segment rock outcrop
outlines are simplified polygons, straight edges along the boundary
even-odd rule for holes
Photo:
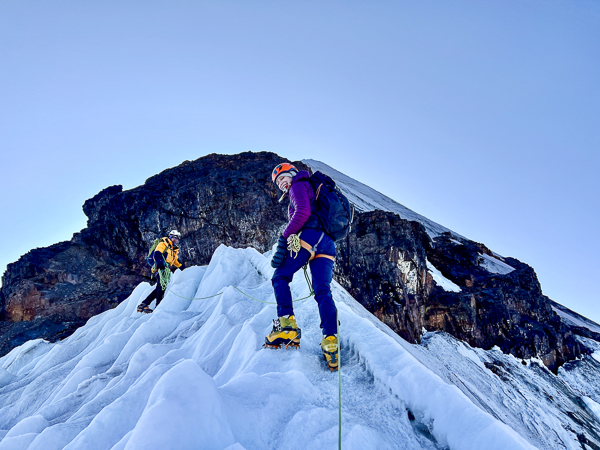
[[[29,338],[40,337],[52,340],[64,337],[90,317],[115,305],[127,297],[138,283],[148,279],[149,272],[144,259],[150,243],[174,227],[182,233],[181,260],[196,265],[207,264],[213,252],[221,243],[235,247],[251,246],[264,253],[271,247],[286,224],[286,205],[278,202],[270,178],[271,169],[283,159],[272,153],[248,153],[236,155],[210,155],[191,162],[187,161],[148,179],[144,185],[128,191],[119,186],[106,188],[84,204],[83,209],[88,218],[88,226],[69,241],[46,248],[33,250],[8,267],[0,294],[0,306],[2,311],[0,356]],[[334,276],[356,299],[409,342],[419,342],[423,330],[443,330],[475,346],[486,348],[496,346],[521,358],[540,357],[552,370],[586,351],[573,337],[572,330],[562,323],[543,294],[533,269],[513,258],[501,259],[483,245],[446,233],[431,240],[420,223],[402,219],[390,211],[357,212],[351,234],[339,244]],[[428,261],[459,288],[461,292],[448,292],[436,283],[428,266]],[[307,169],[302,163],[294,162],[299,168]]]
[[[574,333],[590,336],[564,324],[551,308],[551,301],[542,294],[541,288],[533,269],[513,258],[504,259],[495,255],[484,245],[445,233],[431,240],[420,223],[403,220],[389,212],[376,211],[358,214],[355,220],[353,232],[338,246],[339,254],[335,271],[338,280],[359,302],[408,342],[419,343],[423,328],[429,331],[445,331],[473,346],[487,349],[498,346],[505,352],[524,359],[539,357],[552,371],[586,351],[574,337]],[[435,282],[427,266],[428,261],[448,279],[460,288],[460,292],[447,291]],[[495,272],[491,259],[496,260],[500,273]]]
[[[554,370],[567,361],[573,359],[586,350],[573,337],[573,330],[561,322],[560,318],[552,309],[550,299],[543,295],[540,284],[533,268],[513,258],[502,258],[494,254],[484,245],[463,239],[458,241],[447,234],[435,238],[428,259],[449,279],[462,288],[460,293],[448,293],[438,288],[432,296],[425,314],[427,323],[433,328],[441,328],[477,347],[488,348],[498,346],[505,352],[524,359],[539,357],[545,365]],[[493,264],[499,265],[502,272],[506,265],[514,270],[507,273],[496,273]],[[486,268],[491,260],[492,268]]]
[[[435,288],[432,278],[427,269],[427,258],[426,251],[430,240],[421,223],[402,219],[394,213],[381,211],[356,213],[350,235],[337,246],[338,254],[334,271],[337,280],[353,297],[401,336],[410,342],[419,342],[425,322],[424,314],[429,294]]]

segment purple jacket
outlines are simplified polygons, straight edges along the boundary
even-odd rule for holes
[[[288,213],[289,223],[282,235],[286,240],[290,235],[298,233],[302,229],[309,219],[311,215],[311,205],[315,199],[315,195],[312,187],[306,179],[311,175],[306,171],[299,171],[293,179],[289,191],[290,204],[288,208]]]

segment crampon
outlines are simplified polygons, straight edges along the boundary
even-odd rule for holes
[[[286,349],[289,347],[296,348],[294,349],[298,349],[300,348],[300,344],[293,341],[288,341],[290,342],[279,344],[270,344],[266,342],[262,345],[266,348],[276,349],[280,349],[283,345]]]
[[[137,310],[138,313],[147,313],[145,314],[151,313],[154,311],[151,309],[146,305],[142,303],[143,304],[138,305]]]

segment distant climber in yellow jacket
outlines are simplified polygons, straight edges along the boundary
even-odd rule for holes
[[[172,230],[167,237],[162,238],[156,247],[152,256],[155,265],[158,270],[162,270],[166,267],[172,270],[179,268],[184,271],[185,265],[178,260],[179,249],[178,245],[181,235],[177,230]],[[143,302],[138,305],[137,311],[144,313],[152,313],[153,311],[149,306],[152,301],[156,299],[156,308],[162,300],[164,292],[159,278],[156,285],[156,289],[151,292]]]

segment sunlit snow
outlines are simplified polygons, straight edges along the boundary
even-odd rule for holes
[[[441,272],[427,260],[427,265],[429,273],[431,274],[436,284],[443,288],[446,292],[461,292],[461,288],[457,285],[443,276]]]
[[[486,254],[479,254],[479,265],[491,273],[498,274],[507,274],[515,270],[514,268],[506,263]]]
[[[220,246],[207,267],[192,267],[174,275],[170,291],[153,315],[136,314],[136,306],[152,287],[143,282],[120,306],[96,316],[66,340],[51,345],[41,340],[28,342],[0,359],[0,438],[0,449],[162,449],[235,448],[239,449],[338,448],[338,377],[325,368],[319,348],[321,334],[316,303],[311,299],[296,303],[296,314],[303,333],[300,350],[272,350],[261,347],[276,312],[274,305],[256,302],[240,293],[234,286],[261,301],[273,301],[270,260],[253,249],[236,249]],[[460,389],[448,383],[414,356],[410,345],[405,343],[335,284],[334,293],[341,323],[342,447],[349,449],[421,448],[426,449],[504,449],[535,448],[517,433],[471,401]],[[300,275],[291,285],[295,299],[306,295],[308,287]],[[191,301],[176,296],[205,297],[223,292],[215,297]]]

